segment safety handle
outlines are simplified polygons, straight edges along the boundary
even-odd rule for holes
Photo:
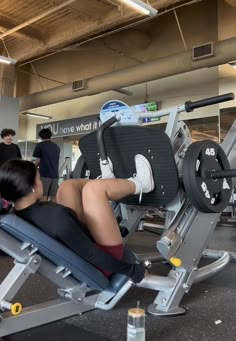
[[[234,93],[230,92],[232,93],[229,93],[221,95],[208,98],[192,102],[193,101],[186,101],[185,104],[185,108],[186,112],[190,112],[197,108],[215,104],[227,101],[234,100],[235,96],[234,97]]]
[[[100,155],[101,160],[103,161],[107,160],[107,155],[104,140],[104,134],[105,130],[109,127],[114,123],[118,121],[118,119],[114,116],[113,116],[105,122],[98,128],[97,133],[97,138],[98,148]]]

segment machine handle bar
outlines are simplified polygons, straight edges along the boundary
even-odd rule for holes
[[[190,101],[186,101],[185,104],[185,108],[186,112],[190,112],[197,108],[198,108],[202,107],[219,103],[232,100],[235,98],[234,93],[229,93],[225,94],[208,98],[200,100],[194,102]]]
[[[236,169],[229,169],[231,170],[215,171],[211,172],[211,178],[216,179],[225,178],[229,178],[236,177]]]
[[[101,125],[98,129],[97,132],[97,138],[98,148],[100,155],[101,160],[103,161],[107,160],[107,155],[105,147],[104,138],[104,131],[114,123],[118,121],[118,119],[114,116],[112,117]]]

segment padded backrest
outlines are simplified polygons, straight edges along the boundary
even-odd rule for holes
[[[179,189],[179,178],[170,140],[164,131],[155,128],[135,126],[115,126],[107,129],[104,135],[105,146],[108,156],[112,160],[115,176],[118,178],[127,178],[132,177],[135,171],[134,155],[141,154],[145,156],[151,164],[153,172],[155,184],[155,191],[143,195],[142,201],[142,205],[157,207],[164,206],[174,199]],[[99,154],[96,135],[96,132],[93,132],[80,139],[80,148],[86,164],[91,173],[91,178],[96,178],[101,174],[99,164]],[[138,196],[132,195],[120,201],[131,205],[138,205]]]
[[[42,231],[13,214],[9,214],[0,217],[0,228],[1,228],[22,242],[29,242],[38,248],[38,253],[50,260],[54,264],[65,267],[71,271],[74,278],[82,282],[85,282],[91,289],[103,290],[109,286],[109,280],[99,271],[92,265],[84,260],[79,256],[64,245],[58,241],[52,238]]]

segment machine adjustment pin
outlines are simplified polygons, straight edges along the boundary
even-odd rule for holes
[[[170,259],[170,263],[174,266],[177,267],[181,267],[182,265],[182,260],[179,258],[175,257],[171,257]]]
[[[15,303],[11,305],[11,312],[13,316],[15,316],[19,315],[22,311],[23,308],[22,307],[21,303],[17,303],[19,302]]]

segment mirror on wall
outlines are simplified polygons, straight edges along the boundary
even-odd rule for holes
[[[186,121],[186,123],[190,130],[193,142],[195,141],[204,140],[212,140],[218,142],[219,142],[219,138],[220,134],[219,129],[219,116],[213,116],[211,117],[205,117],[203,118],[190,120]]]

